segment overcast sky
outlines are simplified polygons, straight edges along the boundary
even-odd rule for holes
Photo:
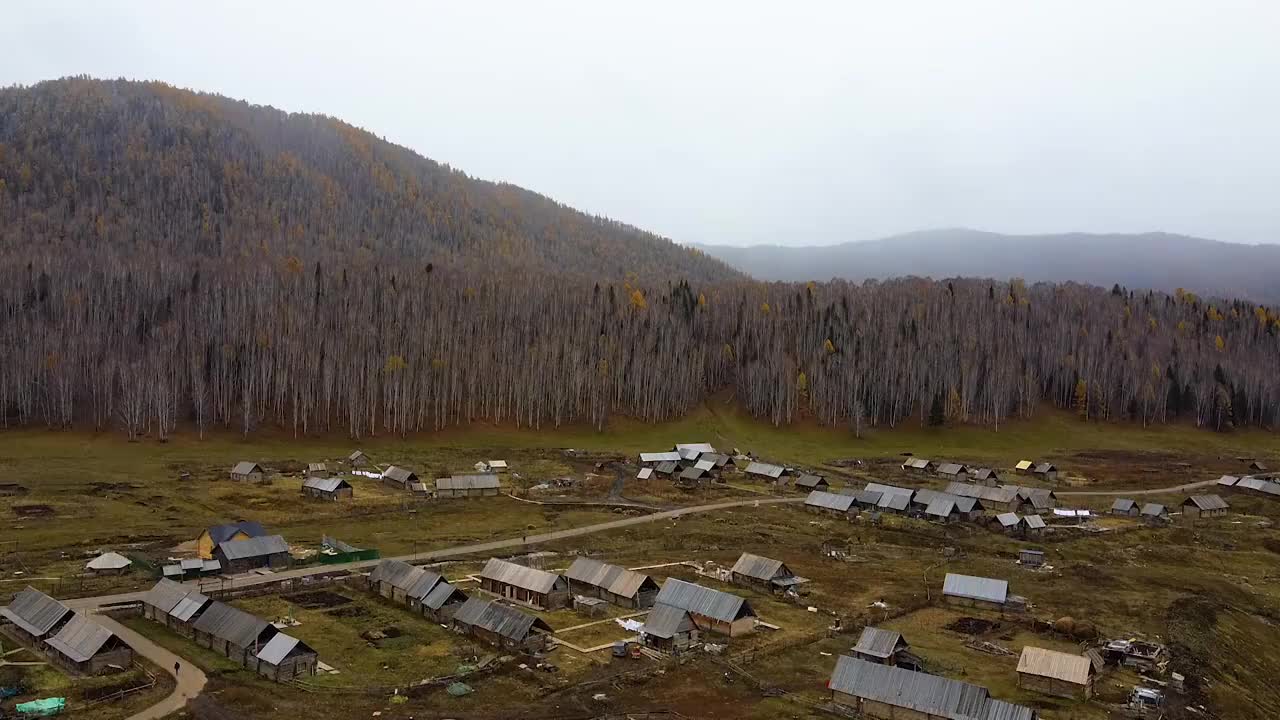
[[[1164,230],[1244,242],[1280,241],[1280,2],[1125,0],[870,2],[491,2],[81,2],[19,0],[6,3],[0,30],[0,84],[26,84],[67,75],[155,79],[291,110],[331,114],[479,177],[512,181],[588,211],[604,214],[683,241],[725,244],[825,244],[927,228],[961,226],[1005,232]]]

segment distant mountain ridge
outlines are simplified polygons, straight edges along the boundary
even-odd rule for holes
[[[1280,245],[1244,245],[1170,233],[1114,234],[1071,233],[1034,235],[1011,235],[962,228],[919,231],[875,240],[820,247],[792,247],[770,246],[736,247],[702,245],[698,248],[761,280],[790,281],[845,279],[856,281],[906,276],[942,278],[957,277],[1023,278],[1028,281],[1077,282],[1109,287],[1118,284],[1128,288],[1172,291],[1180,287],[1207,296],[1222,296],[1271,303],[1280,302]]]

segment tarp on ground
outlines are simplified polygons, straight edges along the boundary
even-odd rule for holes
[[[65,698],[60,697],[43,699],[17,704],[15,708],[17,712],[31,716],[40,717],[46,717],[60,714],[65,708],[66,702]]]

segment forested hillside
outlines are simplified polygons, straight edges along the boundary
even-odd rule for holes
[[[215,272],[224,267],[239,273],[291,258],[340,266],[396,265],[406,271],[432,264],[468,271],[576,274],[594,279],[685,277],[697,281],[733,278],[738,274],[717,260],[636,228],[582,213],[522,188],[476,180],[333,118],[280,111],[155,83],[68,79],[0,90],[0,248],[24,261],[81,257],[100,265],[144,256],[156,262],[201,263]]]
[[[879,283],[769,284],[742,280],[711,260],[640,231],[586,216],[516,187],[480,183],[328,118],[290,115],[158,85],[74,80],[0,91],[0,422],[94,427],[165,436],[181,423],[251,432],[267,424],[302,432],[404,433],[481,419],[535,425],[588,422],[601,426],[618,413],[654,421],[677,416],[724,388],[756,416],[781,424],[805,415],[850,428],[949,421],[990,424],[1032,415],[1045,399],[1087,418],[1147,423],[1186,419],[1214,429],[1280,423],[1280,316],[1273,307],[1083,285],[904,280]]]

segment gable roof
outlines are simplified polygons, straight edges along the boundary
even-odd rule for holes
[[[968,513],[973,512],[978,509],[979,502],[977,498],[958,496],[950,496],[958,510],[963,513]]]
[[[989,698],[985,688],[933,675],[911,671],[847,656],[840,656],[828,685],[832,690],[861,698],[916,711],[927,715],[959,720],[984,717],[984,710]]]
[[[1003,604],[1006,600],[1008,593],[1008,581],[951,573],[945,575],[943,595]]]
[[[143,602],[163,612],[168,613],[189,593],[191,589],[164,577],[144,595]]]
[[[0,615],[8,619],[34,637],[43,637],[65,617],[72,612],[69,608],[53,598],[29,586],[17,594],[9,605],[0,609]]]
[[[882,494],[876,507],[900,511],[908,509],[912,495],[899,493],[889,493],[887,492]]]
[[[490,558],[480,573],[479,577],[510,585],[534,592],[544,594],[551,592],[561,578],[560,575],[533,568],[523,566],[497,558]]]
[[[250,614],[219,601],[213,601],[193,625],[194,629],[243,648],[252,647],[265,634],[275,635],[275,629],[268,623]]]
[[[913,495],[915,491],[911,489],[871,482],[867,484],[864,489],[870,491],[879,492],[883,494],[903,494],[909,496]]]
[[[505,605],[501,605],[493,601],[473,597],[467,599],[454,615],[453,621],[477,627],[516,641],[523,641],[532,629],[536,628],[548,632],[552,631],[549,625],[540,618]]]
[[[373,583],[384,582],[398,589],[407,590],[415,580],[419,578],[424,569],[399,560],[391,559],[384,559],[379,562],[370,573],[369,582]]]
[[[711,445],[707,443],[688,443],[684,444],[679,444],[675,445],[674,450],[678,452],[683,452],[688,451],[695,452],[699,454],[704,453],[715,453],[716,449]]]
[[[351,485],[345,480],[339,477],[319,478],[312,477],[305,480],[302,486],[305,488],[315,489],[322,492],[333,492],[341,488],[351,488]]]
[[[440,478],[436,480],[436,490],[462,490],[485,489],[495,489],[500,488],[500,480],[496,474],[470,474],[453,476],[448,478]]]
[[[403,484],[414,481],[417,477],[415,473],[403,467],[392,465],[382,472],[382,479],[388,479]]]
[[[661,461],[655,467],[655,471],[660,474],[670,475],[674,473],[678,467],[676,461]]]
[[[805,506],[815,507],[844,512],[848,512],[855,500],[853,496],[829,493],[824,491],[814,490],[806,497]]]
[[[1042,529],[1046,527],[1046,525],[1042,517],[1036,513],[1032,515],[1027,515],[1023,517],[1023,521],[1029,529]]]
[[[775,479],[779,478],[783,474],[784,470],[781,466],[753,461],[749,463],[745,471],[748,474],[765,476]]]
[[[238,521],[233,523],[211,526],[206,530],[215,546],[230,539],[239,532],[243,532],[251,538],[265,535],[266,531],[260,523],[253,521]]]
[[[1168,511],[1164,505],[1156,503],[1145,503],[1139,513],[1144,516],[1159,516],[1163,515]]]
[[[865,627],[858,641],[853,650],[858,653],[884,659],[892,657],[903,637],[899,632],[875,627]]]
[[[924,513],[931,517],[940,517],[945,518],[950,516],[953,512],[957,512],[955,500],[947,494],[940,493],[933,498],[929,503]]]
[[[1196,495],[1190,497],[1183,501],[1182,506],[1192,505],[1196,506],[1199,510],[1209,510],[1226,509],[1230,507],[1219,495]]]
[[[746,600],[742,597],[673,578],[669,578],[663,585],[655,600],[655,604],[664,604],[683,609],[691,613],[708,617],[724,622],[732,622],[741,617],[755,616],[755,612]]]
[[[1218,479],[1217,484],[1223,486],[1232,486],[1239,482],[1239,477],[1228,475],[1223,475]]]
[[[122,569],[131,565],[132,561],[126,557],[116,552],[108,552],[95,557],[86,564],[86,569],[97,570],[101,570]]]
[[[290,552],[288,545],[280,535],[271,535],[242,540],[236,540],[226,541],[218,544],[216,549],[228,560],[244,559]]]
[[[980,468],[975,470],[971,470],[969,474],[973,476],[976,479],[983,480],[995,478],[998,478],[998,472],[990,468]]]
[[[966,469],[964,465],[955,463],[944,463],[938,467],[937,471],[939,474],[955,476],[966,472]]]
[[[263,646],[256,656],[260,660],[270,665],[278,665],[296,651],[302,653],[315,654],[314,650],[301,641],[283,633],[277,633]]]
[[[1043,474],[1049,472],[1056,471],[1057,467],[1051,463],[1045,462],[1046,463],[1041,463],[1035,466],[1034,471],[1037,474]]]
[[[670,451],[668,452],[658,452],[640,453],[640,458],[641,462],[650,462],[654,463],[667,462],[677,462],[681,459],[679,451]]]
[[[614,595],[629,598],[635,597],[643,587],[658,588],[657,584],[650,576],[618,566],[587,557],[577,557],[564,574],[570,580],[601,588]]]
[[[181,622],[190,622],[212,599],[196,591],[191,591],[176,604],[167,614]]]
[[[814,474],[804,474],[794,482],[797,487],[808,488],[817,488],[819,485],[828,484],[826,480],[822,476]]]
[[[927,469],[930,463],[927,459],[911,457],[906,460],[901,466],[905,469]]]
[[[694,624],[689,614],[686,610],[666,604],[655,604],[645,618],[641,629],[641,633],[664,639],[669,639],[682,632],[688,632],[694,628]]]
[[[740,556],[730,572],[744,575],[751,578],[767,581],[779,576],[788,577],[794,576],[782,561],[768,558],[744,552]]]
[[[1054,679],[1078,685],[1086,684],[1094,669],[1088,657],[1025,645],[1019,660],[1017,672]]]
[[[694,466],[685,469],[680,473],[679,478],[681,480],[698,480],[707,474],[707,470]]]
[[[642,480],[646,480],[651,478],[654,472],[654,468],[646,467],[645,468],[641,468],[637,474],[636,479]]]
[[[255,472],[263,472],[262,467],[257,463],[249,461],[240,461],[232,468],[232,474],[245,475]]]
[[[326,471],[327,467],[326,463],[322,462],[312,462],[314,463],[309,463],[307,468],[308,472],[319,471]]]
[[[1119,498],[1114,501],[1110,509],[1113,511],[1127,512],[1135,508],[1136,502],[1131,499]]]
[[[996,515],[996,519],[1002,527],[1008,528],[1017,526],[1020,521],[1020,517],[1015,513],[1007,512]]]
[[[434,571],[423,568],[416,568],[417,572],[411,576],[408,586],[404,588],[407,597],[418,600],[426,596],[440,583],[444,581],[443,577]]]
[[[93,621],[86,614],[74,613],[70,620],[65,624],[59,632],[47,641],[50,646],[74,662],[85,662],[93,658],[115,635],[105,627]]]
[[[426,595],[421,600],[421,605],[432,610],[438,610],[448,603],[455,595],[461,595],[462,601],[466,601],[467,597],[463,591],[449,583],[442,580]]]

